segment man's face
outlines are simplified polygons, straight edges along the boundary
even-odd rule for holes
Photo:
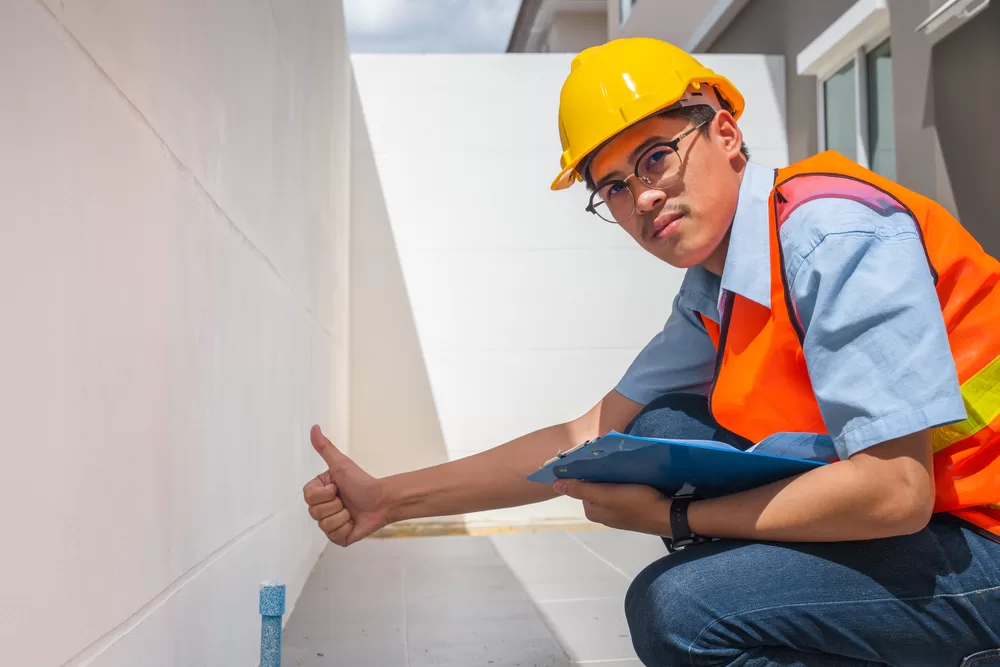
[[[678,161],[677,177],[661,190],[652,188],[635,176],[636,157],[644,147],[657,142],[673,140],[692,127],[686,119],[654,116],[626,129],[600,150],[590,163],[590,174],[600,193],[603,184],[615,180],[625,180],[634,198],[634,212],[631,217],[618,222],[645,250],[675,267],[686,268],[707,262],[721,266],[725,253],[725,241],[736,207],[742,170],[737,168],[741,161],[739,150],[742,143],[742,136],[731,115],[720,111],[706,126],[710,131],[708,137],[696,130],[681,139],[674,159]],[[652,161],[663,159],[653,150]]]

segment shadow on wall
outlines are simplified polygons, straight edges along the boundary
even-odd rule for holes
[[[991,255],[1000,258],[1000,190],[997,186],[993,162],[1000,153],[1000,136],[996,131],[996,110],[1000,105],[1000,47],[1000,4],[992,3],[984,12],[947,36],[932,48],[932,81],[927,94],[932,97],[933,122],[936,126],[946,171],[953,190],[959,219]]]
[[[352,79],[351,191],[350,406],[350,452],[356,462],[375,476],[383,476],[438,464],[449,460],[409,299],[369,136],[356,86]]]

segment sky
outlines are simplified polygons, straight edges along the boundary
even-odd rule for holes
[[[520,5],[520,0],[343,0],[351,51],[357,52],[505,52],[515,17]]]

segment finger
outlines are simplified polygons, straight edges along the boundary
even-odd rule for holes
[[[304,495],[310,491],[310,489],[320,489],[326,486],[330,486],[333,482],[329,477],[328,471],[310,480],[304,485],[303,490]]]
[[[332,470],[340,468],[347,457],[339,451],[323,433],[318,425],[314,425],[311,430],[310,437],[313,447],[320,455]]]
[[[310,506],[309,512],[313,519],[318,521],[334,515],[341,511],[344,507],[341,499],[335,498],[333,501]]]
[[[348,521],[348,522],[335,531],[328,532],[327,535],[330,541],[340,546],[347,546],[349,537],[354,529],[354,525],[352,521]]]
[[[328,534],[340,528],[349,522],[351,518],[349,513],[345,508],[335,514],[321,519],[318,523],[323,532]]]
[[[337,486],[334,484],[323,485],[319,480],[315,479],[307,484],[303,490],[304,499],[309,506],[330,502],[337,498]]]
[[[555,487],[557,493],[581,500],[600,504],[607,494],[607,490],[600,484],[585,482],[578,480],[568,480],[564,479],[556,482]]]

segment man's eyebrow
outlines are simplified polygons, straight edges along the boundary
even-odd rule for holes
[[[667,139],[661,136],[651,136],[634,149],[628,156],[628,162],[631,163],[635,161],[641,154],[656,144],[665,142]]]
[[[668,141],[665,137],[657,135],[648,138],[631,151],[627,159],[628,164],[634,162],[640,155],[653,146]],[[614,181],[623,180],[625,176],[622,171],[618,170],[609,174],[595,185],[595,190],[599,190],[609,183]]]

